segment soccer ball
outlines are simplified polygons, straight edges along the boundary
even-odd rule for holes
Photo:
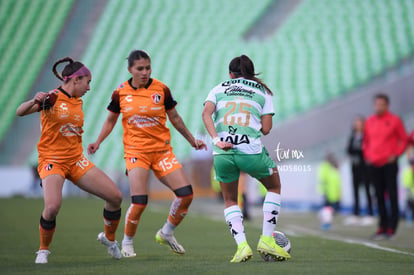
[[[274,231],[273,233],[273,237],[277,245],[284,249],[286,252],[290,253],[291,249],[291,243],[290,241],[283,232],[278,231]],[[271,255],[261,255],[264,260],[264,261],[269,262],[282,261],[277,259]]]

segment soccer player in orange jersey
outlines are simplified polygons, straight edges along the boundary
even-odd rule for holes
[[[168,87],[160,81],[151,77],[151,61],[149,56],[145,51],[136,50],[131,52],[128,58],[128,70],[133,77],[123,83],[113,92],[111,101],[108,107],[109,114],[95,143],[89,145],[87,153],[94,154],[104,140],[111,132],[117,121],[118,117],[122,113],[124,156],[130,184],[131,204],[126,214],[124,236],[121,253],[125,257],[132,257],[136,256],[133,245],[133,240],[141,215],[146,207],[148,200],[148,190],[147,183],[149,175],[149,169],[153,170],[158,179],[175,193],[176,197],[172,204],[168,218],[165,224],[156,234],[156,241],[169,246],[175,253],[184,254],[185,250],[176,240],[173,234],[175,229],[184,218],[192,201],[193,195],[193,190],[180,164],[177,160],[172,150],[169,130],[165,124],[168,117],[173,125],[187,140],[196,149],[206,148],[205,143],[194,138],[175,109],[177,103],[173,98]]]
[[[41,92],[37,93],[34,98],[21,104],[16,111],[17,116],[24,116],[37,112],[41,112],[41,136],[38,144],[39,162],[38,170],[42,183],[44,199],[44,209],[40,218],[39,230],[40,234],[40,244],[35,263],[44,264],[48,262],[49,248],[55,230],[56,220],[62,201],[62,190],[65,179],[69,179],[80,188],[105,200],[106,201],[103,212],[105,230],[98,235],[98,240],[108,248],[108,254],[117,259],[122,257],[115,238],[115,234],[121,215],[121,207],[122,195],[113,181],[83,155],[82,138],[84,117],[81,98],[90,88],[91,74],[88,68],[78,61],[73,61],[69,56],[56,62],[53,67],[53,71],[57,78],[63,81],[63,85],[47,93]],[[68,62],[60,76],[57,70],[57,65]]]

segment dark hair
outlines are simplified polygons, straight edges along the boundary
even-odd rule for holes
[[[149,55],[146,51],[142,50],[133,50],[129,55],[127,59],[128,61],[128,66],[131,67],[134,65],[134,61],[136,60],[145,59],[149,59],[150,61],[150,57]]]
[[[66,57],[64,58],[59,60],[54,63],[52,70],[55,76],[59,79],[68,83],[69,79],[65,81],[64,78],[66,76],[70,76],[82,67],[84,66],[81,62],[77,61],[75,61],[70,57]],[[70,62],[64,68],[61,73],[61,76],[57,71],[57,66],[62,63],[66,63],[64,62]]]
[[[269,88],[266,84],[262,82],[263,81],[255,76],[260,75],[256,73],[255,74],[254,65],[252,61],[249,57],[245,55],[242,55],[233,59],[232,59],[229,65],[229,71],[235,75],[236,76],[241,76],[247,79],[255,81],[261,84],[269,94],[273,95],[272,91]]]
[[[388,106],[389,104],[389,96],[384,93],[379,93],[375,95],[374,99],[377,100],[375,99],[380,99],[384,100],[387,104]]]

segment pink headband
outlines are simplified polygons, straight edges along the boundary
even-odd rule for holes
[[[76,71],[71,75],[70,76],[66,76],[64,77],[64,81],[68,81],[67,80],[72,78],[75,77],[86,76],[91,75],[91,73],[89,69],[85,66],[82,66],[81,68]]]

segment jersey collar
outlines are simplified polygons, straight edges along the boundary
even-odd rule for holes
[[[73,97],[67,93],[60,85],[58,88],[59,92],[60,91],[64,94],[69,98]]]
[[[153,80],[151,77],[148,82],[144,88],[147,89],[148,89],[151,84],[152,84]],[[133,86],[132,83],[132,79],[131,77],[128,81],[129,85],[135,90],[139,89],[138,88]]]

